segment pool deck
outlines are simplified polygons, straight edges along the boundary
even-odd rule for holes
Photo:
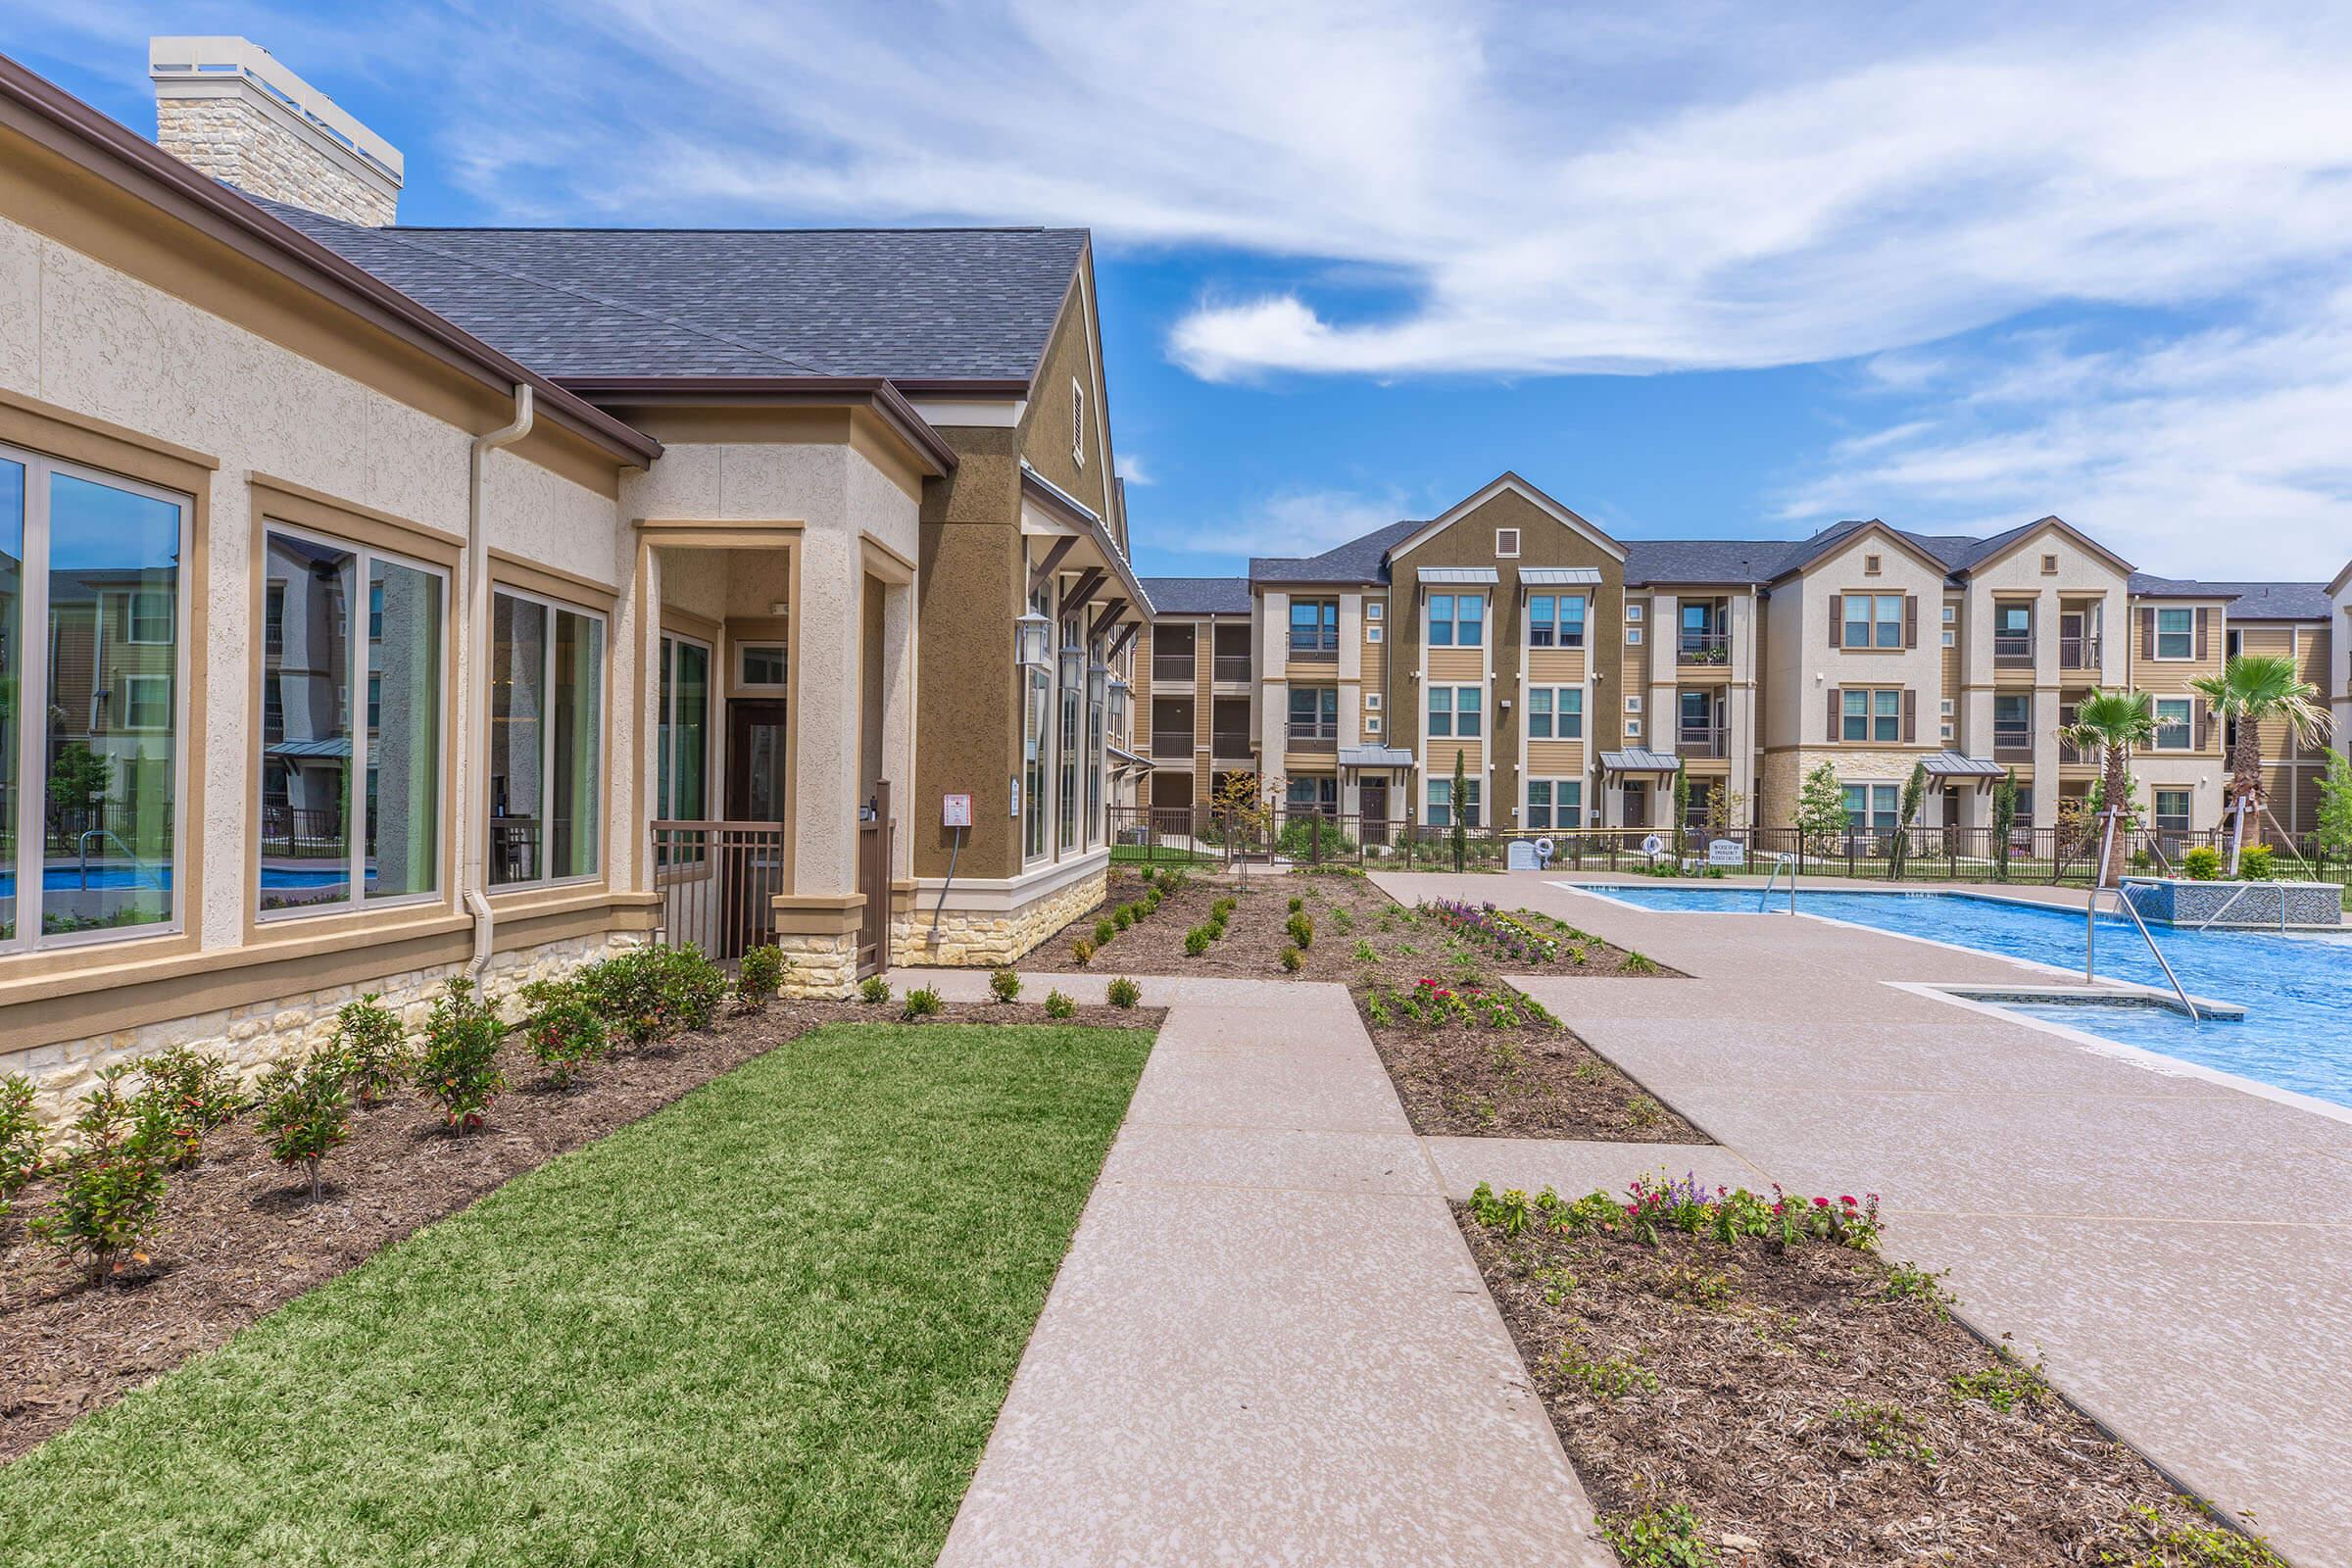
[[[1818,919],[1641,909],[1571,892],[1551,873],[1374,875],[1401,901],[1443,896],[1540,908],[1689,974],[1688,980],[1513,977],[1590,1043],[1764,1177],[1806,1192],[1881,1194],[1889,1214],[1888,1255],[1951,1273],[1949,1283],[1973,1326],[2045,1357],[2053,1380],[2099,1420],[2219,1506],[2243,1512],[2302,1568],[2352,1563],[2352,1120],[2113,1053],[1934,994],[1934,985],[2050,984],[2052,973],[1990,956]],[[1496,1148],[1494,1165],[1516,1186],[1592,1187],[1592,1146],[1561,1146],[1556,1181],[1542,1150]],[[1439,1160],[1449,1188],[1470,1177],[1478,1152],[1449,1147]],[[2082,907],[2082,891],[2009,885],[1997,892]],[[1886,885],[1807,878],[1805,888],[1885,889]]]

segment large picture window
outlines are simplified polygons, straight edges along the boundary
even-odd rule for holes
[[[681,637],[664,636],[662,640],[658,745],[657,814],[662,819],[702,820],[708,811],[708,774],[711,650],[706,643]]]
[[[514,590],[500,589],[494,597],[490,666],[491,723],[489,769],[489,882],[505,886],[580,879],[597,875],[600,864],[603,691],[605,623],[600,615]]]
[[[184,851],[176,813],[184,768],[180,739],[186,676],[179,636],[189,507],[184,497],[15,449],[0,449],[0,948],[17,950],[138,934],[177,923]]]

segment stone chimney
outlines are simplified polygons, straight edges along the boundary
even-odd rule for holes
[[[403,175],[402,154],[250,39],[216,37],[152,37],[150,44],[150,78],[155,82],[159,146],[201,172],[253,194],[359,224],[380,226],[394,222]]]

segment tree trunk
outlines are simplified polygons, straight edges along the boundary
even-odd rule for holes
[[[2238,739],[2231,752],[2233,822],[2228,872],[2233,878],[2239,874],[2246,820],[2258,808],[2261,798],[2262,763],[2260,746],[2252,718],[2241,714],[2238,718]]]
[[[311,1199],[314,1203],[320,1200],[320,1182],[319,1173],[320,1161],[318,1156],[313,1156],[307,1161],[311,1192]]]
[[[2102,847],[2098,885],[2103,888],[2120,885],[2121,831],[2127,785],[2127,770],[2124,755],[2120,747],[2110,745],[2106,750],[2102,792],[2105,821],[2101,838]]]

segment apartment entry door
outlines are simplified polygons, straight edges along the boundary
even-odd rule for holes
[[[786,703],[774,700],[732,700],[727,704],[726,810],[729,820],[740,823],[784,823],[787,786]],[[724,857],[720,869],[725,884],[720,893],[728,915],[715,937],[718,951],[710,956],[724,961],[740,956],[746,949],[773,939],[772,898],[784,890],[782,833],[744,835],[741,852]]]
[[[1359,785],[1359,840],[1368,843],[1386,843],[1388,839],[1389,784],[1385,777],[1363,779]]]

